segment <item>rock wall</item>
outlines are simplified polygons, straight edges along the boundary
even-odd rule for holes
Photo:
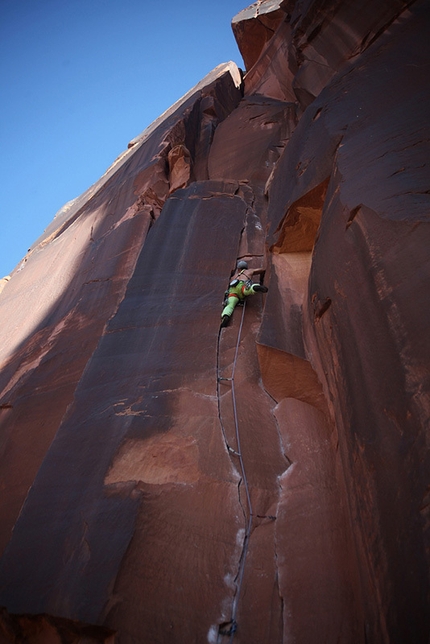
[[[2,287],[0,362],[0,550],[0,642],[201,643],[429,643],[429,465],[427,445],[430,381],[427,299],[430,271],[428,255],[430,90],[428,84],[430,5],[427,1],[261,0],[234,17],[232,26],[247,68],[245,75],[232,63],[219,66],[137,138],[93,187],[62,210]],[[238,257],[264,269],[268,294],[251,296],[227,328],[219,330],[222,298]]]

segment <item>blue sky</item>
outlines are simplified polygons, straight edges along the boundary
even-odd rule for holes
[[[231,18],[251,3],[240,0],[92,0],[0,0],[0,177],[0,222],[1,228],[0,277],[10,273],[65,203],[82,193],[100,177],[131,140],[218,64],[232,60],[243,68],[243,61],[231,31]]]

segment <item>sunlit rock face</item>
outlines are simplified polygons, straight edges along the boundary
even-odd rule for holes
[[[429,464],[427,446],[430,398],[429,283],[429,57],[430,9],[427,1],[376,0],[367,3],[265,0],[244,9],[231,23],[247,69],[243,76],[233,63],[219,66],[136,139],[94,186],[63,209],[2,286],[0,298],[0,488],[0,634],[5,642],[201,643],[334,644],[429,643]],[[220,331],[221,302],[238,258],[264,270],[269,293],[250,296],[244,308],[236,307],[231,323]]]

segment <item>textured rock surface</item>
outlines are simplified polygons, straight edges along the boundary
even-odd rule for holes
[[[185,123],[207,109],[207,103],[213,104],[212,123],[222,117],[237,104],[241,95],[227,66],[208,78],[206,87],[196,90],[145,135],[88,192],[89,196],[80,198],[56,218],[38,243],[17,269],[2,293],[1,307],[3,341],[0,348],[2,362],[1,387],[4,459],[1,471],[2,484],[9,492],[0,499],[2,519],[1,548],[5,546],[28,490],[74,394],[74,390],[107,322],[116,312],[134,268],[147,232],[157,217],[169,193],[170,185],[166,157],[172,147],[190,139],[188,146],[197,149],[205,144],[205,128],[186,127]],[[218,84],[222,100],[215,99]]]
[[[6,642],[85,642],[253,643],[429,644],[429,486],[430,348],[427,304],[430,276],[428,248],[430,92],[428,82],[430,9],[427,1],[350,3],[343,0],[257,1],[233,19],[233,28],[248,71],[243,78],[234,64],[221,65],[142,133],[94,186],[64,208],[0,289],[0,490],[0,640]],[[231,325],[219,332],[221,305],[228,278],[239,256],[255,268],[264,265],[268,295],[257,294],[235,311]]]
[[[285,15],[281,7],[281,0],[266,0],[263,2],[260,0],[241,11],[232,21],[232,27],[237,43],[242,55],[245,65],[247,71],[255,64],[266,44],[271,40],[276,29],[280,23],[284,21]]]

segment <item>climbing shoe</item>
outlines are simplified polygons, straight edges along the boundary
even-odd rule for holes
[[[254,284],[253,286],[253,290],[256,292],[268,293],[268,289],[266,286],[258,284]]]
[[[230,318],[228,315],[224,315],[222,318],[221,327],[222,328],[226,327],[228,325]]]

